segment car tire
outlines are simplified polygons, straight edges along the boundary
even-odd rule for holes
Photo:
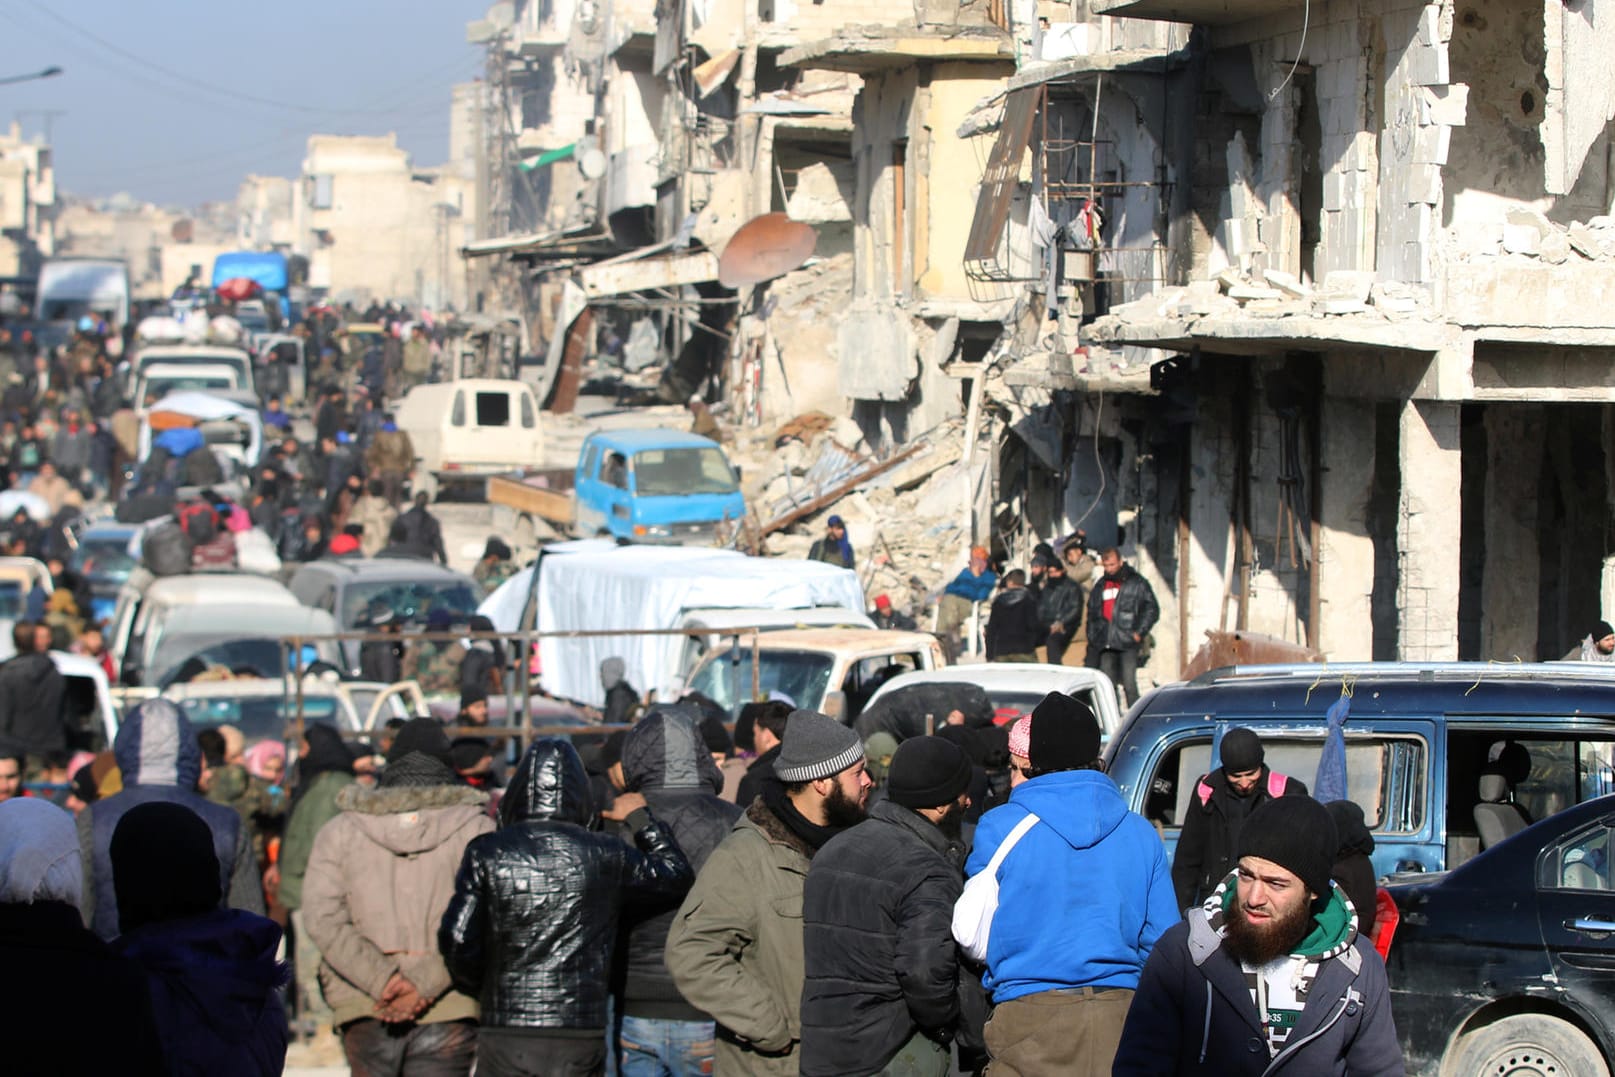
[[[1540,1075],[1544,1077],[1610,1077],[1610,1070],[1595,1043],[1572,1023],[1544,1014],[1521,1014],[1504,1018],[1461,1036],[1455,1045],[1450,1063],[1441,1070],[1456,1077],[1488,1077],[1492,1075]]]

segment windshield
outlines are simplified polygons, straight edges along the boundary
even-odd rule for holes
[[[229,670],[264,677],[276,677],[289,667],[288,656],[279,638],[225,638],[228,630],[208,634],[164,635],[159,642],[147,672],[146,683],[162,685],[187,682],[212,667],[222,667]],[[155,678],[148,675],[154,671],[159,675]]]
[[[471,584],[457,580],[446,580],[419,582],[402,580],[350,584],[343,593],[339,621],[342,629],[352,629],[372,604],[378,600],[391,610],[395,618],[410,623],[424,623],[429,611],[434,608],[447,608],[457,623],[466,623],[482,601]]]
[[[219,375],[192,375],[155,378],[146,380],[144,395],[145,399],[159,401],[171,392],[184,391],[228,390],[235,387],[235,378]]]
[[[648,496],[733,493],[737,488],[734,476],[721,450],[714,448],[643,450],[633,457],[634,486],[637,495]]]
[[[212,353],[187,355],[164,352],[144,355],[139,362],[139,371],[143,372],[148,368],[159,365],[172,367],[199,366],[226,366],[236,371],[238,376],[245,376],[247,369],[247,362],[238,355]]]
[[[253,332],[267,330],[269,326],[269,320],[266,312],[260,311],[237,311],[234,316],[243,329]]]
[[[70,568],[94,582],[125,582],[138,563],[138,559],[128,553],[129,542],[128,538],[81,539],[70,560]]]
[[[800,708],[821,710],[834,661],[831,655],[809,652],[763,650],[761,656],[759,692],[762,699],[776,691],[784,693]],[[731,662],[727,653],[716,657],[694,675],[689,688],[712,698],[733,715],[741,703],[752,700],[752,653],[743,646],[738,662]]]
[[[19,582],[14,580],[0,581],[0,620],[16,621],[22,618],[24,611],[25,595]]]
[[[266,739],[283,740],[295,724],[297,709],[297,699],[276,695],[185,699],[178,702],[179,706],[193,725],[213,727],[227,724],[239,729],[248,745]],[[337,703],[333,697],[304,696],[303,715],[305,723],[337,725]]]

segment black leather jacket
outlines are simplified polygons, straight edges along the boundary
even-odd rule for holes
[[[1148,582],[1130,566],[1124,564],[1115,578],[1106,577],[1094,585],[1088,597],[1088,638],[1091,646],[1097,645],[1101,650],[1123,650],[1138,649],[1140,642],[1132,638],[1135,633],[1141,637],[1147,635],[1159,620],[1158,602]],[[1120,590],[1115,600],[1112,619],[1106,620],[1103,610],[1106,584],[1119,582]]]
[[[571,743],[555,737],[536,741],[521,760],[500,806],[500,830],[473,840],[467,848],[439,934],[439,946],[457,988],[480,999],[483,1026],[564,1029],[604,1029],[609,972],[623,902],[682,896],[694,880],[690,866],[665,829],[641,809],[628,817],[637,849],[610,835],[586,829],[593,817],[586,770]]]

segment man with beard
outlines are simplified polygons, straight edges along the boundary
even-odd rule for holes
[[[1214,1074],[1223,1077],[1269,1073],[1401,1075],[1404,1071],[1388,997],[1385,968],[1368,939],[1359,933],[1356,913],[1329,875],[1338,839],[1330,812],[1310,797],[1285,797],[1265,803],[1251,815],[1241,833],[1238,866],[1203,904],[1161,938],[1148,962],[1129,1013],[1114,1068],[1115,1075]]]
[[[960,968],[951,933],[952,910],[961,893],[964,850],[959,837],[974,768],[964,750],[944,738],[928,736],[905,740],[892,756],[885,782],[886,798],[873,805],[866,820],[828,842],[813,861],[806,880],[803,905],[805,981],[801,1007],[803,1077],[830,1077],[867,1072],[946,1077],[952,1064],[950,1045],[960,1013]]]
[[[1085,700],[1051,692],[1033,709],[1026,749],[1028,763],[1008,802],[982,816],[966,868],[971,876],[986,870],[998,848],[1027,825],[998,867],[999,895],[988,946],[984,982],[996,1005],[984,1033],[994,1073],[1078,1077],[1108,1075],[1132,995],[1152,945],[1179,916],[1174,903],[1165,851],[1152,824],[1127,808],[1125,799],[1100,765],[1101,736],[1098,720]]]
[[[721,1077],[799,1073],[800,1010],[804,979],[802,908],[804,881],[812,858],[831,838],[862,821],[871,781],[865,770],[864,748],[855,731],[826,715],[799,709],[790,715],[772,778],[706,862],[669,929],[665,955],[668,972],[687,1003],[717,1020],[715,1071]]]

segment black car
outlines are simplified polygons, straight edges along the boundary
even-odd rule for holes
[[[1598,797],[1554,814],[1489,848],[1450,872],[1387,887],[1400,913],[1386,961],[1394,1015],[1409,1074],[1492,1074],[1608,1077],[1615,1054],[1615,887],[1611,872],[1612,834],[1615,830],[1615,795]]]

